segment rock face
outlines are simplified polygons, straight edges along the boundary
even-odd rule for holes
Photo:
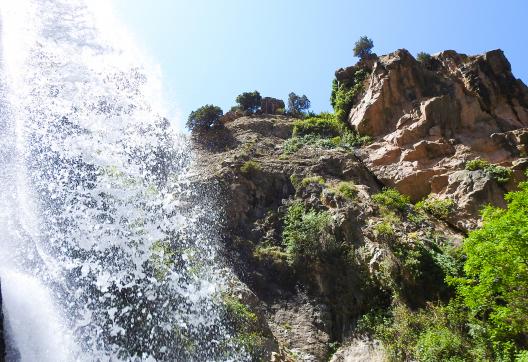
[[[511,189],[515,182],[505,185],[486,186],[503,191],[487,193],[491,197],[467,198],[467,192],[477,192],[481,185],[468,179],[461,182],[460,177],[470,177],[469,173],[460,173],[467,160],[478,158],[509,167],[528,151],[528,88],[512,75],[510,64],[501,50],[494,50],[478,56],[469,56],[451,51],[445,51],[435,55],[427,66],[417,62],[407,50],[400,50],[380,57],[374,64],[362,98],[349,114],[349,122],[359,133],[375,137],[374,143],[358,152],[359,156],[382,183],[393,186],[416,201],[422,199],[432,192],[455,200],[461,208],[459,218],[468,220],[456,224],[466,230],[475,224],[480,206],[485,203],[502,204],[495,195]],[[342,78],[347,76],[341,69],[336,75]],[[515,172],[516,180],[522,177],[522,172]]]
[[[252,356],[279,361],[382,361],[385,353],[377,342],[365,339],[357,330],[358,318],[373,309],[386,308],[396,300],[412,308],[422,307],[429,301],[445,300],[451,292],[444,282],[446,273],[437,257],[447,247],[460,244],[466,232],[478,224],[480,208],[487,203],[504,207],[503,195],[523,178],[528,165],[528,88],[512,75],[509,63],[499,49],[477,56],[468,56],[451,51],[440,52],[426,64],[418,63],[405,49],[391,53],[336,72],[337,82],[345,82],[362,67],[370,72],[347,120],[358,133],[372,136],[373,143],[353,149],[338,145],[323,135],[313,135],[317,141],[305,143],[287,152],[288,147],[303,140],[292,138],[293,119],[281,115],[233,116],[222,127],[192,135],[197,156],[192,182],[213,189],[223,213],[223,238],[226,256],[243,285],[239,299],[257,315],[261,353]],[[405,203],[397,207],[383,199],[383,187],[393,187],[410,197],[413,203],[433,194],[433,199],[452,199],[455,204],[445,203],[446,213],[436,213]],[[286,241],[287,218],[292,208],[301,219],[296,229],[302,240]],[[471,168],[466,163],[477,158],[482,159]],[[280,104],[265,110],[273,113]]]
[[[422,277],[414,277],[398,265],[393,248],[397,243],[412,244],[421,237],[440,231],[446,243],[457,243],[462,237],[444,223],[434,219],[424,219],[418,222],[396,215],[394,235],[385,238],[375,230],[386,216],[370,196],[380,191],[383,186],[350,150],[321,148],[306,146],[292,154],[285,154],[283,147],[292,134],[292,119],[282,116],[255,116],[239,118],[226,125],[224,130],[200,134],[194,145],[199,156],[196,162],[196,183],[215,185],[224,213],[224,241],[227,248],[227,256],[241,281],[245,283],[263,304],[254,310],[263,310],[269,327],[279,344],[301,361],[324,361],[330,357],[331,345],[346,340],[351,332],[356,319],[375,305],[388,303],[393,282],[402,288],[402,297],[412,305],[420,305],[428,298],[442,297],[432,286],[440,284],[443,277],[434,267]],[[282,236],[286,211],[294,202],[301,202],[309,209],[327,213],[332,221],[332,230],[341,252],[325,252],[325,246],[321,245],[321,256],[306,259],[303,263],[291,265]],[[353,196],[343,196],[336,191],[342,182],[353,185]],[[308,181],[314,177],[324,179],[324,184]],[[355,346],[365,355],[367,348]]]

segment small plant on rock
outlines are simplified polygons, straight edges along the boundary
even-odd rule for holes
[[[416,209],[419,211],[424,211],[442,220],[446,220],[455,207],[455,203],[452,199],[448,198],[444,199],[437,198],[430,195],[429,197],[421,201],[416,204]]]
[[[289,260],[291,264],[296,265],[304,261],[312,261],[322,257],[326,254],[330,253],[336,250],[337,246],[336,239],[331,230],[332,222],[332,216],[326,211],[322,211],[308,210],[301,201],[295,201],[289,206],[284,220],[283,241],[289,256]]]
[[[250,160],[245,162],[241,165],[240,170],[243,174],[248,174],[255,173],[261,170],[261,166],[259,162],[252,160]]]
[[[373,201],[379,205],[396,211],[405,211],[410,203],[410,198],[407,196],[400,193],[395,189],[391,188],[384,188],[382,191],[372,196]]]
[[[501,166],[489,163],[488,161],[480,159],[474,159],[466,162],[466,170],[472,171],[481,170],[485,171],[487,174],[499,183],[507,183],[510,179],[513,173],[511,169],[506,167]]]

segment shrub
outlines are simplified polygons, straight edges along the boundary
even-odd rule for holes
[[[250,160],[245,162],[241,165],[240,170],[243,174],[249,174],[257,172],[261,170],[261,166],[259,162],[252,160]]]
[[[200,130],[207,129],[211,127],[219,124],[220,119],[223,115],[223,111],[220,107],[212,105],[205,105],[190,113],[188,120],[186,124],[187,128],[192,131],[196,130]]]
[[[405,211],[407,208],[410,201],[409,197],[400,193],[396,190],[392,188],[384,188],[382,191],[372,196],[373,201],[379,205],[393,210],[400,211]]]
[[[354,56],[361,58],[359,59],[364,59],[368,57],[372,54],[372,49],[374,46],[372,39],[371,39],[366,36],[361,36],[358,41],[356,41],[353,51],[354,52]]]
[[[383,220],[374,226],[374,230],[376,237],[383,239],[391,239],[396,236],[395,228],[394,227],[393,223],[390,222],[386,220]]]
[[[325,180],[323,177],[319,176],[311,176],[313,177],[308,177],[301,180],[300,185],[301,187],[305,187],[311,184],[325,185]]]
[[[346,199],[351,199],[355,198],[358,192],[358,190],[356,186],[353,182],[340,182],[333,190],[336,194]]]
[[[275,264],[282,264],[288,260],[288,253],[284,251],[282,247],[276,246],[271,246],[259,246],[254,250],[253,255],[255,258],[261,261],[270,261]]]
[[[460,335],[452,331],[445,327],[433,327],[420,334],[416,344],[416,356],[418,361],[429,362],[445,361],[454,362],[463,362],[467,360],[463,357],[465,353],[464,348],[463,341]]]
[[[481,159],[474,159],[474,160],[467,161],[465,166],[466,170],[472,171],[479,170],[485,170],[490,164],[489,162]]]
[[[303,261],[312,261],[336,250],[336,240],[331,230],[332,222],[332,216],[326,211],[307,210],[302,202],[296,201],[289,206],[284,219],[284,227],[282,236],[289,258],[290,263],[296,265]]]
[[[365,70],[360,69],[355,72],[353,79],[346,82],[341,83],[334,79],[332,85],[331,104],[334,109],[336,117],[339,121],[345,123],[358,95],[363,91],[363,84],[368,74]]]
[[[237,96],[236,101],[238,104],[240,109],[250,114],[254,114],[260,109],[261,105],[262,98],[258,90],[253,92],[245,92]]]
[[[465,168],[470,171],[481,170],[485,171],[487,174],[499,183],[504,183],[508,182],[512,174],[512,170],[509,168],[489,163],[488,161],[480,159],[475,159],[467,162]]]
[[[346,130],[340,138],[338,145],[341,147],[349,149],[353,149],[353,148],[362,146],[370,144],[372,142],[372,138],[371,137],[367,135],[363,136],[357,134]]]
[[[484,209],[483,216],[483,228],[471,231],[462,248],[468,257],[464,265],[465,277],[452,280],[458,292],[473,316],[484,323],[490,331],[491,337],[497,348],[512,354],[520,345],[515,346],[515,341],[520,341],[528,330],[528,269],[527,265],[528,255],[528,183],[519,184],[520,191],[508,193],[505,197],[508,205],[506,210],[489,206]]]
[[[432,63],[432,59],[431,55],[425,52],[419,52],[416,58],[418,62],[419,62],[427,68],[431,68]]]
[[[292,92],[291,92],[288,97],[288,112],[293,116],[301,116],[304,112],[310,108],[310,102],[306,95],[300,96]]]
[[[308,135],[315,135],[323,137],[332,137],[339,136],[344,130],[344,125],[336,119],[334,115],[325,113],[323,113],[316,117],[312,117],[300,120],[294,121],[293,128],[293,136],[296,137]]]
[[[429,197],[421,201],[416,204],[416,210],[422,210],[438,218],[439,219],[446,220],[455,207],[455,204],[453,200],[449,198],[444,199],[440,199],[436,197],[429,196]]]

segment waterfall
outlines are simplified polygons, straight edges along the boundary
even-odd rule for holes
[[[230,329],[223,320],[222,295],[229,274],[219,261],[216,230],[217,214],[212,200],[187,180],[194,160],[186,138],[173,131],[161,101],[159,77],[112,17],[106,0],[18,0],[0,2],[0,265],[8,360],[34,361],[243,360],[248,356],[233,341]]]

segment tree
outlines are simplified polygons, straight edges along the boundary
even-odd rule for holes
[[[261,106],[261,102],[262,98],[258,90],[253,92],[245,92],[236,97],[236,101],[239,105],[240,109],[250,114],[253,114],[259,110]]]
[[[190,113],[186,126],[192,131],[197,130],[203,129],[207,129],[211,127],[219,124],[219,119],[223,116],[223,112],[221,108],[217,106],[211,105],[205,105]]]
[[[298,116],[302,114],[302,113],[310,108],[310,101],[307,97],[306,95],[299,96],[292,92],[289,94],[288,101],[288,110],[291,115]]]
[[[362,36],[355,44],[353,51],[354,51],[354,56],[358,57],[362,60],[367,58],[368,57],[372,54],[372,49],[374,46],[372,39],[371,39],[366,36]]]
[[[528,330],[528,182],[519,184],[519,191],[509,193],[505,197],[508,205],[506,210],[488,206],[483,213],[483,227],[470,233],[463,246],[467,257],[464,267],[466,277],[455,279],[455,283],[459,292],[472,315],[483,323],[489,331],[495,345],[503,345],[502,349],[512,351],[511,341],[526,341],[526,334]]]

